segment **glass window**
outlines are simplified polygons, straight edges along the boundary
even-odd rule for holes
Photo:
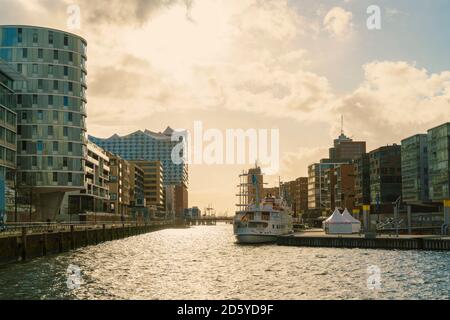
[[[37,32],[33,32],[33,43],[36,43],[34,44],[38,43],[38,36]]]
[[[3,32],[3,36],[1,44],[3,46],[13,46],[14,44],[17,30],[14,28],[5,28]]]
[[[38,96],[36,95],[32,95],[32,103],[33,105],[37,105],[38,103]]]
[[[73,179],[72,177],[72,173],[68,173],[68,182],[71,183]]]
[[[58,142],[56,141],[54,141],[53,144],[53,151],[57,152],[59,148]]]
[[[59,85],[58,87],[58,82],[59,81],[55,80],[53,82],[53,88],[54,90],[58,90],[58,89]]]
[[[69,42],[68,36],[66,35],[64,35],[64,46],[68,46],[69,45],[68,41]]]
[[[38,79],[38,89],[42,90],[43,88],[43,80],[42,79]]]
[[[22,151],[26,151],[27,149],[27,142],[26,141],[22,141],[21,145],[21,149]]]
[[[43,111],[42,110],[38,110],[37,113],[37,119],[39,120],[43,120],[44,115],[43,117]]]
[[[72,92],[73,90],[73,83],[71,82],[68,83],[68,88],[69,92]]]
[[[72,152],[73,150],[73,144],[74,143],[70,142],[68,144],[68,152]]]
[[[53,182],[58,182],[58,173],[57,172],[53,172]]]
[[[32,72],[35,74],[39,73],[38,72],[38,65],[37,64],[33,64],[32,68]]]
[[[48,134],[49,136],[53,136],[54,134],[53,126],[48,126]]]
[[[42,141],[38,141],[36,145],[37,146],[37,150],[38,154],[41,154],[43,152],[44,146],[43,142]]]
[[[73,62],[73,53],[71,52],[69,52],[69,62]]]
[[[63,127],[63,133],[64,137],[68,137],[68,127]]]
[[[58,58],[59,54],[58,56],[58,50],[54,50],[53,53],[53,58],[54,60],[58,60],[59,56]]]
[[[38,59],[43,59],[43,49],[38,49]]]
[[[54,40],[53,37],[53,32],[51,31],[49,31],[48,38],[48,43],[51,45],[53,45]]]
[[[53,97],[54,96],[50,95],[48,97],[48,103],[49,105],[53,105]]]
[[[52,65],[48,65],[48,73],[49,75],[53,75],[54,73],[54,66]]]
[[[68,67],[66,66],[64,66],[64,76],[68,76]]]
[[[24,58],[28,58],[28,49],[27,48],[23,48],[22,51],[22,57]]]
[[[22,29],[23,28],[18,28],[18,43],[22,43],[23,38]]]
[[[64,96],[63,100],[64,98],[64,106],[67,107],[68,107],[69,103],[68,101],[68,97],[66,96]]]
[[[58,111],[54,111],[53,114],[53,119],[54,121],[58,121]]]
[[[48,161],[47,159],[48,163],[48,167],[52,167],[53,165],[53,157],[48,157]]]
[[[63,157],[63,167],[68,167],[68,158],[67,157]]]
[[[20,73],[22,73],[22,64],[18,64],[17,67],[17,71]]]

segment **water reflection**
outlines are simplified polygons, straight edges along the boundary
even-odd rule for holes
[[[172,229],[105,243],[95,246],[84,248],[62,255],[39,259],[26,263],[0,267],[0,298],[29,299],[379,299],[448,299],[450,295],[450,252],[399,251],[344,249],[282,247],[274,245],[244,246],[235,243],[230,225],[220,224],[216,226],[195,227],[188,229]],[[71,265],[79,266],[82,273],[82,284],[78,289],[70,290],[67,285],[67,268]],[[367,286],[367,267],[377,265],[381,271],[381,290],[370,290]]]

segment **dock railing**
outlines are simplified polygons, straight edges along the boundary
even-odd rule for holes
[[[147,222],[123,222],[112,221],[108,222],[102,221],[101,223],[97,222],[88,223],[84,222],[74,222],[70,223],[62,222],[63,223],[53,222],[48,223],[46,222],[20,223],[11,223],[5,224],[3,229],[0,232],[0,236],[6,236],[21,235],[25,228],[27,234],[39,234],[46,233],[67,232],[73,230],[93,230],[107,228],[105,229],[110,229],[126,227],[143,226],[162,226],[172,224],[173,220],[152,220]]]

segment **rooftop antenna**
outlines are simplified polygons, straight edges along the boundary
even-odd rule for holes
[[[344,117],[342,113],[341,118],[341,135],[345,134],[344,133],[344,128],[343,130],[344,126]]]

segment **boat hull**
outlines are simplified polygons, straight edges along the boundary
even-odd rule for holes
[[[247,234],[240,234],[235,236],[238,243],[252,244],[265,243],[273,243],[277,241],[277,235],[267,235]]]

